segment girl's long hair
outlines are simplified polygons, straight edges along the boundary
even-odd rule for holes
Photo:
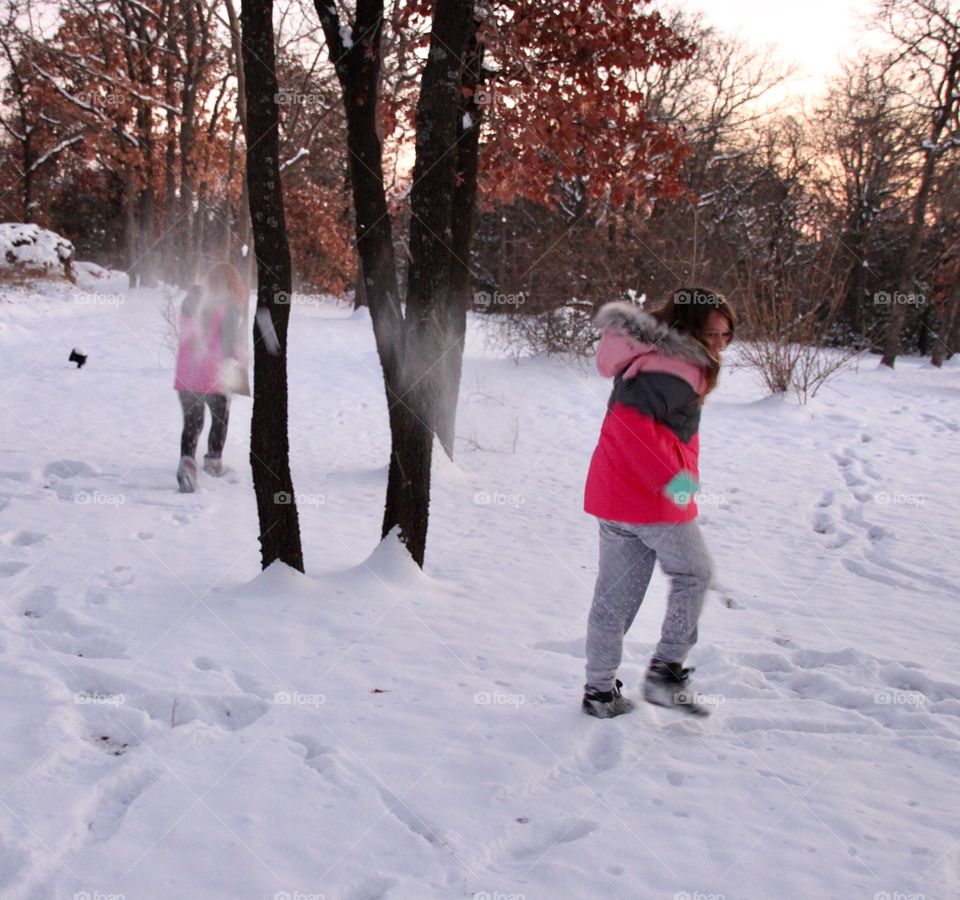
[[[651,315],[681,334],[688,335],[702,344],[710,359],[710,364],[707,368],[707,374],[705,395],[709,393],[716,387],[720,368],[720,359],[712,353],[703,341],[703,333],[706,329],[707,321],[711,312],[719,312],[726,318],[731,334],[731,343],[736,330],[737,317],[734,309],[722,294],[716,291],[702,287],[680,287],[659,307],[651,311]]]
[[[248,303],[249,294],[243,278],[235,267],[228,263],[218,263],[209,269],[204,279],[208,297],[227,301],[245,310]]]

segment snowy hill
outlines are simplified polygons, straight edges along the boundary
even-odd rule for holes
[[[470,322],[454,463],[437,461],[426,573],[417,570],[392,538],[378,546],[389,447],[384,396],[369,320],[333,304],[293,304],[290,335],[292,461],[308,574],[259,567],[256,512],[247,457],[250,399],[234,397],[222,480],[202,476],[198,494],[176,493],[180,421],[160,292],[129,291],[108,279],[97,303],[49,293],[35,303],[0,302],[4,427],[0,473],[0,772],[0,897],[23,900],[108,896],[137,900],[436,898],[847,898],[960,897],[960,824],[953,790],[960,739],[958,507],[960,503],[960,359],[940,371],[904,357],[890,373],[868,356],[804,407],[765,394],[749,370],[725,371],[703,415],[701,520],[718,572],[693,656],[697,689],[716,703],[713,717],[695,722],[643,704],[632,715],[601,722],[580,714],[585,623],[596,570],[596,522],[581,512],[582,485],[610,386],[588,367],[545,359],[516,364],[484,350],[481,318]],[[633,697],[663,617],[665,580],[658,571],[625,647],[624,690]],[[78,371],[65,358],[80,345],[90,360]]]

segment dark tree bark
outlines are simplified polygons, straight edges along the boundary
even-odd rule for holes
[[[382,146],[376,127],[383,18],[383,0],[359,0],[349,48],[344,42],[337,8],[320,0],[314,0],[342,90],[345,107],[358,248],[365,294],[369,306],[386,389],[392,444],[382,535],[386,536],[395,526],[414,561],[423,566],[429,511],[432,438],[438,424],[437,370],[445,351],[462,353],[462,342],[449,342],[453,270],[453,215],[462,81],[469,40],[474,31],[473,0],[438,0],[434,13],[430,53],[423,73],[417,115],[416,159],[411,197],[412,218],[406,316],[401,313],[392,238],[392,228],[383,181]]]
[[[291,261],[285,221],[279,163],[279,126],[272,7],[272,0],[242,0],[241,12],[243,63],[246,98],[247,179],[258,280],[257,317],[254,329],[254,385],[250,457],[259,518],[262,567],[279,560],[303,572],[304,568],[296,504],[289,464],[288,407],[286,352],[292,282]],[[260,333],[263,320],[271,321],[275,337]]]
[[[448,456],[452,459],[454,455],[456,415],[460,386],[466,326],[466,314],[471,302],[472,291],[470,262],[476,203],[479,159],[479,140],[482,112],[476,101],[476,93],[482,81],[483,45],[478,39],[480,22],[474,19],[469,40],[462,77],[461,108],[457,123],[456,175],[452,211],[452,261],[450,300],[443,327],[448,345],[437,368],[438,405],[436,423],[436,434]]]
[[[944,301],[944,308],[941,321],[941,325],[934,337],[931,359],[932,364],[937,367],[941,367],[945,359],[949,358],[953,351],[950,341],[960,317],[957,312],[960,308],[960,280],[955,280],[952,285],[947,296]]]
[[[416,156],[411,194],[410,257],[407,284],[407,305],[403,344],[404,359],[390,412],[393,437],[384,524],[398,523],[407,548],[419,565],[423,566],[429,512],[432,445],[443,393],[437,386],[442,382],[444,355],[462,352],[462,331],[459,339],[446,325],[456,318],[452,293],[455,257],[453,251],[453,216],[457,171],[457,143],[460,136],[461,90],[466,53],[474,25],[472,0],[438,0],[435,8],[429,55],[423,71],[416,116]]]

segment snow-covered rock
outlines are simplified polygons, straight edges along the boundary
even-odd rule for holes
[[[29,272],[40,272],[46,275],[61,275],[72,281],[74,277],[72,267],[75,253],[73,244],[69,240],[54,232],[34,224],[8,223],[0,223],[0,268],[14,267]]]

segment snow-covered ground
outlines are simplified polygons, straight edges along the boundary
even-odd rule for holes
[[[188,496],[175,491],[180,421],[160,292],[133,291],[85,272],[88,298],[69,290],[0,297],[0,455],[0,897],[29,899],[110,897],[137,900],[507,898],[947,898],[960,896],[960,827],[956,789],[960,740],[960,550],[956,512],[960,503],[960,359],[940,371],[906,357],[888,372],[869,357],[827,387],[808,408],[767,397],[751,371],[726,371],[703,416],[701,517],[718,571],[693,657],[697,689],[716,705],[713,717],[694,721],[648,706],[613,721],[580,714],[585,620],[596,570],[596,522],[581,512],[582,483],[610,385],[588,367],[545,359],[516,364],[486,351],[479,319],[470,322],[454,464],[437,462],[426,573],[420,573],[392,538],[378,546],[388,447],[384,397],[369,320],[332,304],[294,303],[291,333],[291,442],[307,576],[277,567],[260,574],[255,507],[247,458],[250,399],[234,398],[226,459],[232,471]],[[663,613],[665,580],[657,574],[627,644],[622,679],[634,696]],[[90,356],[83,370],[66,362],[73,347]]]

